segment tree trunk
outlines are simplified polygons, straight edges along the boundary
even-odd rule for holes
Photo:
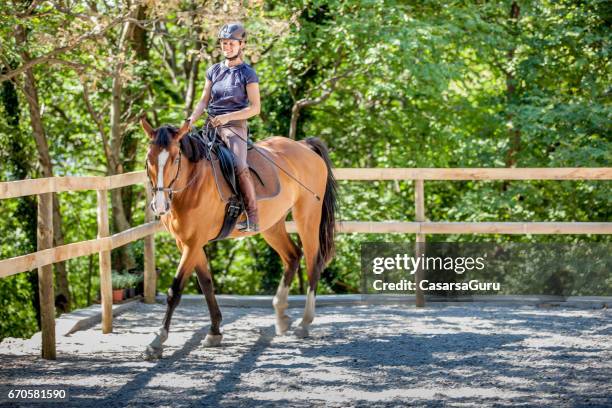
[[[56,273],[55,288],[55,304],[57,309],[64,313],[71,311],[71,298],[68,279],[67,275],[66,262],[61,262],[54,264]],[[53,246],[59,246],[64,245],[64,239],[59,202],[57,194],[53,194],[52,206],[53,216]]]
[[[40,107],[35,77],[32,68],[25,70],[23,90],[27,100],[28,104],[33,134],[35,139],[38,153],[38,161],[41,168],[42,175],[45,177],[53,177],[52,165],[49,152],[48,144],[40,112]],[[55,263],[56,301],[56,305],[61,312],[65,312],[70,310],[71,299],[65,262]],[[61,217],[59,209],[59,202],[56,194],[53,194],[53,212],[54,236],[54,245],[61,245],[63,242],[63,235],[61,227]],[[16,31],[16,39],[18,44],[27,48],[27,36],[25,27],[18,25]],[[22,51],[21,56],[25,64],[31,59],[26,51]]]
[[[113,71],[112,86],[112,97],[110,111],[110,150],[111,157],[107,157],[107,169],[109,176],[124,173],[121,155],[124,136],[121,122],[123,91],[122,72],[124,67],[127,49],[130,44],[136,49],[146,53],[146,47],[138,49],[136,38],[147,38],[143,35],[137,34],[139,27],[131,22],[126,22],[122,28],[116,54],[117,61]],[[130,228],[124,205],[122,189],[112,189],[111,194],[112,218],[115,233]],[[117,250],[119,256],[115,260],[115,268],[129,270],[137,267],[134,258],[127,245]],[[143,12],[142,7],[138,7],[132,17],[137,18]]]
[[[113,72],[112,85],[112,95],[110,111],[111,132],[110,133],[110,149],[111,157],[107,157],[107,170],[109,175],[114,175],[123,173],[120,155],[123,138],[121,126],[121,114],[123,86],[121,76],[124,62],[121,54],[125,40],[126,33],[124,32],[122,36],[119,49],[117,53],[119,60]],[[121,189],[111,189],[111,196],[112,216],[114,232],[119,232],[128,229],[130,226],[125,215],[122,198]],[[119,258],[115,267],[118,269],[131,269],[135,267],[135,262],[126,245],[118,249]],[[126,23],[122,29],[126,31],[130,23]]]
[[[192,55],[192,59],[189,72],[188,71],[187,86],[185,96],[185,100],[184,113],[186,118],[190,114],[192,110],[196,92],[196,87],[198,76],[200,60],[196,55]]]
[[[294,140],[296,139],[297,129],[297,125],[300,114],[301,106],[300,108],[299,102],[296,102],[293,106],[291,111],[291,115],[289,132],[288,136],[289,138]]]
[[[518,161],[518,154],[521,148],[521,132],[517,125],[513,121],[513,114],[508,114],[507,118],[509,123],[512,123],[512,127],[509,130],[509,147],[506,155],[505,162],[506,167],[515,167]],[[506,95],[508,104],[512,104],[516,96],[516,85],[517,81],[514,70],[511,66],[506,72]],[[509,25],[515,29],[517,25],[520,13],[520,6],[514,1],[511,6],[509,18]],[[512,47],[508,52],[507,57],[510,66],[515,54],[516,47]]]
[[[130,131],[129,133],[125,134],[122,146],[123,168],[124,172],[130,172],[142,169],[142,163],[136,161],[136,157],[139,143],[140,132],[136,131]],[[132,225],[132,209],[135,195],[132,186],[128,186],[121,189],[122,193],[122,203],[124,210],[126,220],[129,225]]]
[[[121,152],[123,160],[123,172],[130,172],[136,170],[138,166],[142,166],[141,162],[136,162],[136,158],[141,132],[132,130],[129,134],[124,134],[123,142],[121,148]],[[129,43],[139,61],[149,61],[149,49],[147,41],[147,31],[142,27],[134,24],[128,37]],[[128,225],[132,225],[132,207],[134,199],[134,190],[132,185],[121,189],[122,200],[125,217]],[[144,100],[145,94],[141,92],[137,95],[127,95],[133,106],[141,106]],[[137,20],[142,20],[146,19],[146,6],[140,6],[137,8],[136,15]],[[131,109],[134,111],[140,111],[140,109]]]
[[[9,143],[7,147],[7,157],[11,166],[11,171],[14,175],[15,180],[22,180],[28,178],[31,174],[33,169],[29,162],[28,151],[23,142],[23,138],[19,136],[19,130],[20,114],[18,93],[12,80],[3,81],[0,93],[4,110],[7,124],[16,136],[9,139]],[[20,220],[21,226],[26,232],[26,236],[28,241],[28,252],[35,252],[37,245],[37,202],[35,196],[26,196],[18,199],[18,204],[15,213],[16,218]],[[39,296],[38,274],[36,270],[27,273],[27,278],[31,286],[31,303],[36,315],[38,330],[40,330],[41,318]],[[8,66],[0,70],[4,75],[8,70]]]

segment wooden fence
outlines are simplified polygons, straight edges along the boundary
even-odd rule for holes
[[[0,183],[0,200],[38,194],[38,245],[37,252],[0,261],[0,278],[38,268],[41,310],[42,342],[42,357],[48,359],[56,359],[55,344],[54,302],[52,264],[82,256],[98,253],[99,259],[103,333],[112,332],[112,293],[110,251],[135,240],[145,238],[144,255],[145,260],[144,275],[144,301],[148,303],[154,302],[156,291],[156,277],[154,259],[154,234],[163,230],[161,223],[153,220],[152,214],[147,210],[144,224],[113,235],[109,235],[108,190],[146,182],[146,174],[142,171],[107,177],[56,177]],[[428,222],[425,217],[424,185],[427,180],[612,180],[612,168],[490,168],[446,169],[424,168],[334,169],[336,179],[361,181],[384,180],[411,180],[415,182],[415,222],[367,222],[355,221],[339,222],[338,233],[416,233],[417,251],[421,250],[427,234],[612,234],[612,222]],[[52,193],[83,190],[96,190],[98,201],[98,235],[96,239],[52,247]],[[416,306],[424,306],[424,297],[422,291],[416,290]],[[287,222],[289,232],[295,232],[296,228],[292,222]],[[423,275],[418,270],[415,276],[416,285]]]

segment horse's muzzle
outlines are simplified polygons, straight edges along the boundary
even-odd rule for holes
[[[150,202],[150,207],[155,216],[161,216],[165,214],[169,211],[170,207],[170,205],[168,201],[164,199],[163,201],[161,200],[163,204],[159,205],[157,198],[155,198]]]

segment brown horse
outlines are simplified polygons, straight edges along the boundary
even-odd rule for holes
[[[167,230],[173,235],[182,254],[172,286],[168,290],[166,314],[159,332],[144,352],[147,359],[161,358],[163,345],[167,338],[173,312],[179,303],[184,286],[195,268],[199,284],[205,296],[211,319],[211,326],[204,342],[204,346],[218,346],[222,340],[221,324],[222,316],[215,298],[213,283],[203,246],[217,236],[224,218],[225,204],[220,197],[213,177],[211,163],[206,159],[205,144],[196,142],[188,133],[186,125],[179,129],[169,126],[153,129],[144,116],[140,123],[151,140],[147,158],[147,171],[156,192],[150,206],[161,219]],[[284,273],[273,300],[276,317],[275,327],[278,335],[285,334],[292,322],[285,312],[288,306],[288,293],[293,278],[299,267],[302,251],[292,240],[286,231],[285,222],[288,212],[292,212],[303,248],[309,283],[303,317],[294,332],[301,337],[308,335],[308,329],[314,318],[316,288],[321,272],[333,257],[334,245],[336,198],[336,184],[326,146],[319,139],[311,138],[299,142],[283,137],[273,137],[257,143],[257,147],[266,151],[271,159],[287,173],[279,171],[280,193],[272,199],[259,201],[260,232],[267,243],[279,254],[284,266]],[[230,238],[250,236],[254,232],[242,232],[235,230],[230,234]]]

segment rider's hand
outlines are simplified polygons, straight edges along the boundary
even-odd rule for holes
[[[224,125],[229,122],[230,119],[229,119],[228,115],[221,115],[211,118],[210,123],[211,121],[212,126],[216,127]]]

